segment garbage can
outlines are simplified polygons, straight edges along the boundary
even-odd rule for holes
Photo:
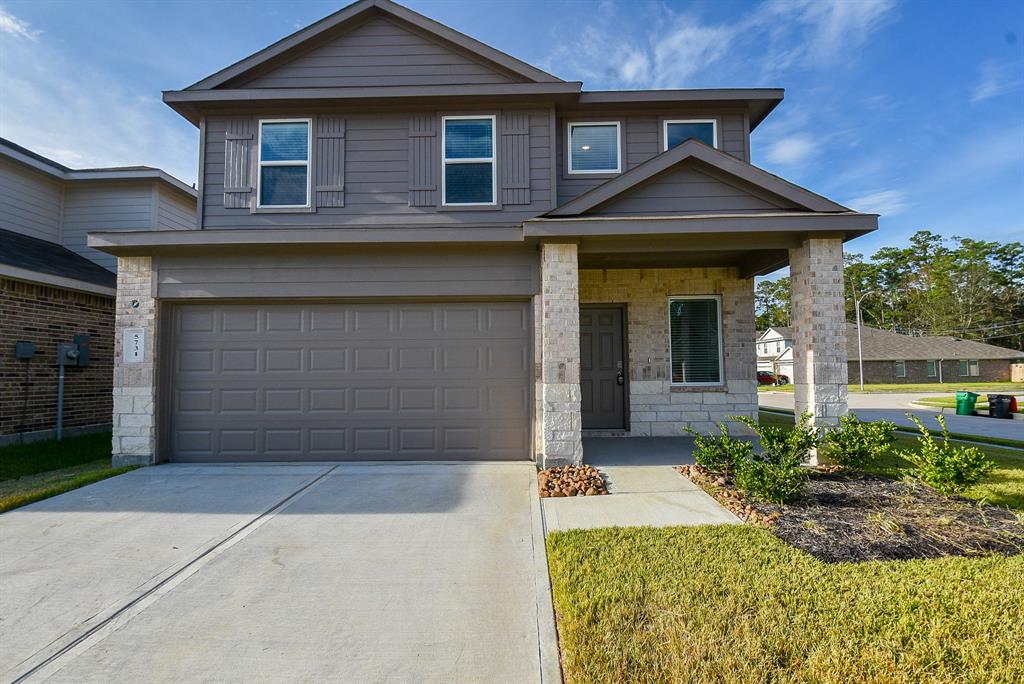
[[[967,391],[958,391],[956,394],[956,415],[974,415],[976,402],[980,395]]]
[[[993,418],[1012,418],[1010,412],[1011,402],[1013,397],[1009,395],[993,394],[987,395],[989,406],[989,416]]]

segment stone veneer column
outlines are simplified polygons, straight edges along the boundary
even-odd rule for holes
[[[807,411],[813,415],[814,424],[825,427],[837,425],[839,418],[847,412],[847,354],[842,243],[840,239],[810,238],[798,247],[790,249],[790,266],[794,361],[795,409],[797,416]]]
[[[540,438],[538,442],[538,463],[543,467],[582,462],[581,421],[579,310],[579,277],[576,244],[542,244],[541,249],[541,291],[539,309],[540,376],[537,391],[539,398]]]
[[[155,378],[156,316],[155,284],[151,257],[119,257],[115,311],[115,349],[113,391],[113,429],[112,462],[115,467],[127,465],[147,465],[155,462],[156,446]],[[137,327],[145,331],[144,355],[141,362],[128,363],[124,362],[123,330]]]

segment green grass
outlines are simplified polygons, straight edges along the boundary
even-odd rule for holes
[[[964,558],[829,565],[791,547],[766,530],[747,526],[619,528],[552,533],[548,539],[549,563],[566,681],[571,684],[583,682],[892,682],[1024,682],[1024,649],[1020,648],[1020,615],[1024,614],[1024,556]]]
[[[953,392],[961,390],[973,391],[980,394],[989,393],[1019,393],[1024,392],[1024,383],[1013,383],[1009,382],[993,383],[966,382],[960,383],[937,383],[903,384],[865,384],[864,393],[877,392],[890,393],[943,392]],[[759,391],[776,391],[793,392],[795,387],[791,384],[780,386],[759,386]],[[859,384],[851,383],[849,387],[849,392],[860,392]]]
[[[134,467],[111,468],[111,436],[109,432],[104,432],[71,438],[58,442],[54,440],[29,444],[0,447],[0,513],[63,493],[134,469]]]

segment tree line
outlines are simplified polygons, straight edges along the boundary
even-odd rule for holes
[[[862,321],[866,325],[912,335],[945,335],[971,339],[1024,351],[1024,244],[1017,242],[1002,243],[955,236],[948,239],[929,231],[919,231],[911,237],[909,247],[882,247],[869,260],[856,253],[845,255],[846,317],[855,322],[854,299],[861,298]],[[754,293],[758,329],[790,325],[790,283],[788,277],[759,282]]]

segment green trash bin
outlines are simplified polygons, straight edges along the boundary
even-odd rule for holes
[[[976,401],[980,395],[967,391],[958,391],[956,394],[956,415],[974,415],[975,411]]]

